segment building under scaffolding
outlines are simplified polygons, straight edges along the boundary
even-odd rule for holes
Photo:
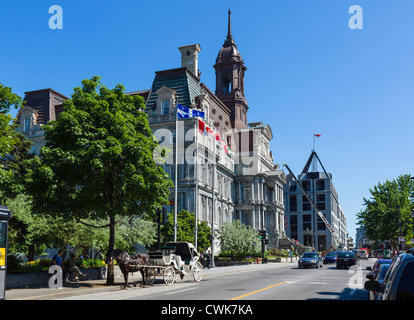
[[[302,190],[297,184],[292,175],[288,175],[284,190],[287,225],[286,233],[288,237],[297,240],[307,246],[313,247],[318,251],[322,251],[329,250],[332,246],[336,249],[346,249],[347,237],[346,218],[339,204],[338,198],[338,194],[334,186],[331,173],[327,173],[323,165],[315,151],[312,152],[302,172],[298,177],[298,181],[321,213],[323,214],[329,224],[332,226],[335,237],[331,233],[324,222],[318,215],[316,211]],[[318,163],[323,171],[317,171]]]

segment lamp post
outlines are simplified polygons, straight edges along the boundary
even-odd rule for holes
[[[414,207],[411,212],[411,216],[413,221],[413,234],[411,240],[411,244],[412,246],[414,245],[413,241],[414,243],[413,239],[414,241]],[[411,181],[412,179],[413,181],[414,177],[410,177]]]
[[[413,247],[414,233],[414,209],[413,207],[411,214],[411,215],[413,222],[413,235],[411,239],[411,244]]]

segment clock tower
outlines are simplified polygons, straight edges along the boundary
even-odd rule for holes
[[[217,56],[215,65],[214,65],[216,76],[216,88],[215,95],[231,110],[231,124],[233,129],[240,129],[247,128],[247,112],[248,108],[246,98],[245,100],[244,79],[245,72],[247,68],[244,66],[244,62],[232,36],[231,23],[231,9],[228,12],[228,33],[225,41]]]

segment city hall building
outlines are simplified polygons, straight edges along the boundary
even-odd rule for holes
[[[226,223],[237,220],[257,230],[265,228],[270,236],[269,248],[278,248],[281,239],[285,238],[285,220],[284,187],[287,177],[274,161],[269,145],[274,136],[270,126],[261,122],[249,123],[248,118],[249,107],[246,99],[244,78],[247,69],[234,40],[231,29],[231,13],[229,9],[227,37],[218,53],[214,66],[216,77],[215,88],[208,88],[201,80],[198,65],[198,54],[201,50],[201,45],[195,44],[178,47],[181,57],[181,64],[175,69],[157,71],[149,89],[126,93],[132,95],[140,95],[146,100],[146,110],[151,128],[160,145],[170,150],[161,165],[173,181],[177,181],[177,189],[171,188],[169,211],[173,211],[176,204],[178,211],[183,209],[197,213],[198,220],[205,221],[216,230]],[[62,110],[62,101],[68,98],[50,89],[27,92],[24,100],[28,103],[18,114],[19,129],[26,137],[35,142],[33,152],[38,154],[44,142],[41,125],[55,119]],[[177,119],[177,104],[204,113],[204,118],[193,118]],[[175,203],[175,192],[177,192],[177,202]]]

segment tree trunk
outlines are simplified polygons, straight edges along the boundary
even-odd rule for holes
[[[110,233],[108,250],[107,255],[107,257],[110,257],[113,250],[114,250],[115,236],[115,220],[112,214],[111,213],[110,218],[109,233]],[[107,276],[107,280],[106,284],[114,284],[114,263],[112,259],[108,265]]]
[[[35,252],[35,248],[34,244],[30,244],[29,246],[28,244],[28,261],[32,261],[34,260]]]

